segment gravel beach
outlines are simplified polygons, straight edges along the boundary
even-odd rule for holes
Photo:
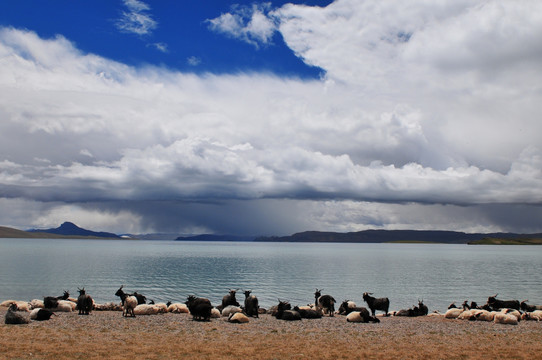
[[[542,358],[542,323],[533,321],[522,321],[517,326],[491,323],[444,319],[441,315],[414,318],[394,317],[381,317],[378,324],[348,323],[344,316],[326,317],[321,319],[290,322],[278,320],[269,315],[262,315],[258,318],[251,318],[248,324],[229,324],[224,317],[206,322],[195,322],[189,314],[164,314],[123,318],[120,311],[94,311],[88,316],[80,316],[75,313],[60,313],[48,321],[39,322],[33,321],[27,325],[4,325],[3,321],[6,310],[1,309],[2,324],[0,328],[0,359],[123,359],[127,357],[138,359],[232,359],[236,358],[261,359],[441,359],[481,359],[494,358],[527,359]]]

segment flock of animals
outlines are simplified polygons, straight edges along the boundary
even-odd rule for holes
[[[248,323],[250,317],[257,317],[261,314],[267,313],[281,320],[291,321],[321,318],[326,315],[332,317],[336,314],[345,315],[347,322],[380,323],[375,311],[381,311],[386,316],[404,316],[408,317],[425,316],[442,316],[449,319],[488,321],[505,324],[516,324],[521,320],[542,320],[542,305],[530,305],[525,301],[497,299],[497,294],[489,297],[486,304],[480,307],[474,301],[469,305],[466,300],[459,308],[453,302],[444,315],[438,312],[429,313],[427,306],[423,304],[423,300],[418,300],[418,305],[411,308],[392,312],[389,311],[390,302],[388,298],[374,298],[371,293],[365,292],[362,297],[369,309],[357,306],[353,301],[346,300],[342,302],[337,312],[335,309],[336,300],[330,295],[322,294],[322,289],[316,289],[314,296],[315,301],[312,305],[291,307],[289,302],[279,300],[279,304],[267,310],[260,308],[258,300],[251,290],[244,290],[245,299],[242,307],[236,298],[237,289],[230,289],[219,306],[213,307],[209,299],[189,295],[185,303],[161,303],[155,304],[152,300],[147,303],[147,298],[137,292],[125,293],[122,285],[115,294],[120,298],[120,303],[96,304],[90,295],[86,294],[85,289],[78,289],[80,295],[75,299],[70,297],[68,292],[56,297],[50,296],[44,297],[43,301],[37,299],[27,302],[9,300],[2,302],[0,306],[9,306],[5,316],[5,324],[28,324],[30,320],[41,321],[49,320],[57,312],[69,312],[77,310],[79,315],[89,315],[92,310],[113,310],[122,311],[122,317],[134,317],[138,315],[149,315],[169,312],[176,313],[190,313],[195,321],[208,321],[212,318],[227,317],[230,323]],[[25,312],[30,312],[30,317],[24,316]]]

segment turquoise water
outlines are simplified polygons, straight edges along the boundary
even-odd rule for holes
[[[277,303],[277,299],[289,300],[293,304],[305,304],[313,302],[314,288],[322,288],[338,301],[349,299],[361,305],[363,292],[373,292],[376,297],[389,297],[392,309],[409,308],[422,298],[430,310],[445,310],[451,302],[476,301],[483,305],[489,296],[499,292],[499,298],[524,300],[528,298],[531,304],[542,304],[542,247],[530,246],[481,246],[426,244],[354,244],[298,243],[207,242],[78,240],[0,239],[0,302],[8,299],[25,300],[60,294],[66,289],[73,295],[77,295],[77,287],[83,287],[99,302],[119,301],[114,295],[121,284],[129,291],[137,291],[156,301],[184,301],[190,293],[209,298],[217,306],[230,288],[251,289],[260,300],[261,306],[268,307]],[[244,297],[240,292],[238,301]]]

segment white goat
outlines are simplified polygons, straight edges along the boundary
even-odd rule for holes
[[[128,296],[124,299],[123,312],[123,316],[126,317],[129,315],[134,318],[136,314],[135,311],[138,305],[138,301],[136,297],[134,296]]]

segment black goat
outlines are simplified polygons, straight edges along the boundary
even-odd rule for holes
[[[67,300],[69,297],[69,292],[64,290],[64,294],[61,296],[54,297],[50,296],[44,297],[44,308],[49,309],[53,309],[57,307],[58,305],[58,300]]]
[[[46,309],[37,309],[36,313],[31,313],[31,318],[32,320],[41,321],[45,321],[50,319],[52,315],[56,315],[51,311]]]
[[[131,295],[136,297],[138,302],[138,305],[142,304],[146,304],[146,297],[143,295],[136,292],[135,292],[132,294]]]
[[[308,309],[301,309],[297,306],[296,305],[293,309],[293,310],[299,313],[301,317],[302,318],[311,319],[315,319],[322,318],[323,314],[320,310]]]
[[[538,310],[542,310],[542,305],[531,305],[527,304],[527,301],[529,300],[525,300],[520,303],[520,307],[522,311],[527,312],[532,312]]]
[[[239,289],[234,290],[230,289],[229,292],[229,294],[225,295],[222,300],[222,309],[223,309],[227,306],[231,305],[236,306],[240,306],[236,299],[236,291]]]
[[[78,314],[81,315],[89,315],[93,307],[93,300],[91,296],[87,294],[84,288],[84,286],[82,290],[78,288],[79,294],[79,296],[77,300],[77,307],[79,311]]]
[[[277,306],[277,311],[275,315],[276,318],[279,319],[289,321],[294,321],[301,320],[301,316],[299,312],[292,310],[290,310],[291,306],[288,302],[284,302],[279,300],[279,304]]]
[[[410,309],[404,309],[399,311],[395,313],[395,316],[404,316],[411,317],[424,316],[428,314],[428,310],[427,305],[423,304],[423,300],[418,300],[418,306],[414,306]]]
[[[385,316],[388,316],[389,306],[390,303],[388,298],[377,298],[371,297],[372,293],[365,292],[363,295],[363,299],[368,305],[374,318],[376,310],[380,310],[385,312]]]
[[[487,303],[492,309],[497,310],[505,308],[514,309],[519,311],[520,309],[520,302],[517,300],[499,300],[495,298],[499,295],[497,293],[496,295],[488,297]]]
[[[244,306],[244,310],[247,316],[251,317],[255,316],[257,319],[259,316],[259,307],[258,300],[256,296],[252,295],[250,290],[246,290],[245,292],[244,290],[245,297]]]
[[[210,300],[205,298],[199,298],[195,296],[190,295],[185,303],[193,317],[193,320],[200,321],[210,321],[212,306]]]
[[[321,295],[321,291],[324,289],[320,289],[316,288],[316,292],[314,293],[315,299],[315,305],[316,307],[324,310],[324,314],[327,311],[330,317],[334,317],[334,312],[335,310],[334,305],[336,301],[332,296],[328,295]]]
[[[352,312],[356,311],[361,312],[364,308],[366,311],[366,308],[364,307],[359,307],[355,306],[353,307],[349,305],[350,300],[346,300],[340,305],[339,310],[339,314],[343,315],[347,315]]]

